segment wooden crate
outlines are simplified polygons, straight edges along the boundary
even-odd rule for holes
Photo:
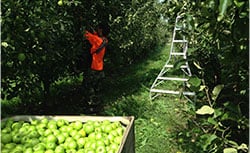
[[[82,121],[83,123],[90,120],[93,121],[101,121],[108,120],[112,122],[118,121],[123,124],[126,128],[124,133],[123,136],[122,141],[120,145],[118,153],[135,153],[135,144],[134,125],[134,117],[132,116],[128,116],[124,117],[120,116],[46,116],[26,115],[17,115],[19,116],[15,116],[8,118],[3,119],[2,121],[7,119],[11,119],[15,121],[30,121],[35,119],[39,120],[43,118],[46,118],[50,120],[55,120],[64,119],[70,122],[75,121]]]

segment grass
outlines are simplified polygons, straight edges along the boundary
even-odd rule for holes
[[[169,48],[167,45],[167,47],[156,49],[152,56],[146,58],[137,62],[137,63],[121,69],[115,74],[107,74],[104,85],[105,89],[101,96],[102,97],[104,106],[102,110],[95,114],[89,114],[92,115],[123,116],[135,116],[135,123],[136,153],[172,153],[183,152],[179,146],[178,141],[175,136],[178,135],[178,130],[185,128],[186,121],[182,114],[182,111],[185,106],[186,100],[177,96],[169,95],[162,96],[151,101],[149,97],[149,90],[151,85],[168,58]],[[19,109],[17,105],[15,108],[15,112],[11,111],[11,103],[8,108],[7,104],[2,107],[2,111],[6,114],[12,115],[19,114],[43,114],[85,114],[89,115],[85,108],[80,104],[83,103],[81,90],[79,90],[79,78],[70,78],[65,81],[58,82],[58,84],[53,86],[52,90],[53,96],[50,103],[50,109],[39,113],[39,105],[28,107],[30,109],[25,111],[22,104]]]
[[[182,152],[181,148],[178,146],[178,142],[175,138],[179,129],[185,128],[185,120],[181,112],[181,111],[185,105],[185,100],[179,98],[178,96],[168,95],[163,96],[151,101],[149,97],[149,89],[155,78],[167,60],[169,50],[168,46],[159,50],[152,56],[145,60],[139,62],[135,65],[126,68],[120,75],[121,77],[117,77],[117,81],[114,81],[114,85],[109,86],[111,83],[107,82],[107,89],[105,93],[105,101],[107,104],[104,110],[104,115],[114,115],[112,116],[121,115],[128,116],[132,115],[136,117],[135,124],[136,148],[136,153],[167,153],[165,152],[173,153]]]

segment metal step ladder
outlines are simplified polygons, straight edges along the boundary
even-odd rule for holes
[[[192,96],[196,94],[194,92],[186,91],[185,88],[187,82],[189,77],[193,75],[192,74],[188,64],[187,59],[188,42],[181,32],[183,32],[184,31],[186,26],[184,18],[182,16],[178,15],[175,21],[175,25],[173,33],[169,57],[165,64],[153,83],[150,89],[150,99],[153,99],[158,96],[162,94],[180,94],[190,96]],[[173,71],[178,71],[179,69],[182,73],[179,72],[176,76],[171,74],[175,73]],[[172,85],[173,83],[177,85],[175,89],[170,89],[170,85],[173,88]],[[170,84],[169,85],[165,82],[169,82]],[[184,75],[181,78],[180,75]],[[179,64],[175,64],[178,63],[179,61]],[[178,66],[175,65],[180,65]],[[180,85],[177,84],[182,84]]]

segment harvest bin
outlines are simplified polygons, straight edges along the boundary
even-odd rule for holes
[[[46,118],[50,120],[55,120],[64,119],[70,122],[75,121],[82,121],[83,123],[90,120],[93,121],[101,121],[108,120],[112,122],[119,121],[122,125],[126,127],[126,128],[123,135],[122,141],[119,148],[118,153],[135,153],[135,144],[134,125],[134,117],[132,116],[124,116],[126,117],[118,116],[94,116],[49,116],[23,115],[17,115],[19,116],[15,116],[3,119],[2,121],[7,119],[11,119],[15,121],[30,121],[35,119],[39,120],[43,118]]]

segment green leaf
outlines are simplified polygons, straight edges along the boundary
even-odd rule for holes
[[[224,88],[224,85],[219,85],[215,86],[212,92],[212,99],[215,101],[223,88]]]
[[[199,87],[201,83],[201,81],[198,77],[194,76],[190,78],[188,82],[193,86],[195,87]]]
[[[204,115],[209,114],[210,115],[214,113],[214,109],[207,105],[205,105],[203,106],[195,112],[197,113],[195,114]]]
[[[236,149],[241,150],[242,150],[246,152],[248,151],[248,146],[244,143],[243,143]]]
[[[220,11],[218,18],[217,16],[217,21],[221,21],[224,17],[225,14],[228,7],[229,6],[231,5],[231,0],[220,0],[219,9],[219,13]]]
[[[223,151],[223,153],[237,153],[237,150],[234,148],[225,148]]]
[[[211,146],[212,141],[213,141],[218,137],[214,134],[205,134],[201,136],[201,140],[202,139],[204,143],[203,146],[203,150],[207,150],[207,148],[210,144]]]
[[[234,4],[239,8],[245,4],[245,2],[239,2],[238,0],[234,0]]]
[[[214,116],[214,118],[216,118],[222,115],[223,115],[223,113],[222,109],[215,109]]]
[[[236,148],[240,146],[238,145],[237,142],[230,140],[227,142],[231,145],[229,146]]]
[[[218,122],[213,119],[215,118],[209,117],[207,121],[209,122],[207,123],[210,123],[214,125],[218,125]]]

